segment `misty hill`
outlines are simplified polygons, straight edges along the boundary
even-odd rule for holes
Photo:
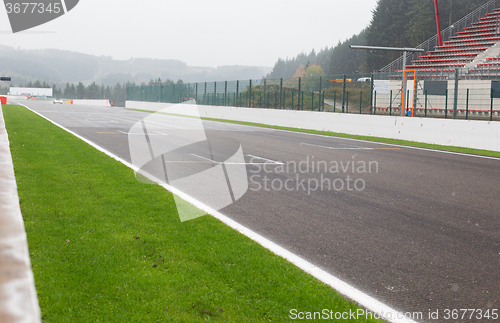
[[[139,83],[159,78],[163,80],[169,79],[175,81],[181,79],[185,82],[202,82],[245,79],[260,79],[271,71],[271,67],[241,66],[200,67],[190,66],[180,60],[166,59],[135,58],[128,60],[116,60],[106,56],[95,56],[69,51],[52,49],[36,50],[26,50],[0,45],[0,74],[14,78],[12,84],[23,84],[36,80],[45,81],[50,84],[62,85],[67,82],[72,83],[82,82],[88,84],[95,82],[99,84],[113,86],[118,82],[122,84],[129,81]]]

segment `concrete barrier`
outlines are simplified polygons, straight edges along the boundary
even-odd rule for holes
[[[31,323],[41,322],[40,312],[29,255],[26,233],[19,203],[17,188],[9,145],[8,137],[5,127],[2,110],[0,105],[0,323],[18,323],[22,322]]]
[[[8,101],[15,101],[24,100],[28,100],[28,97],[25,95],[20,96],[8,95]]]
[[[288,110],[225,107],[219,106],[205,106],[200,105],[199,110],[202,117],[251,122],[272,125],[359,135],[399,139],[426,143],[462,147],[500,151],[500,122],[430,118],[368,115]],[[126,101],[126,108],[153,111],[159,111],[167,107],[171,107],[173,113],[183,114],[182,104],[174,108],[171,103],[163,103]]]
[[[79,99],[69,100],[63,99],[63,103],[66,104],[89,105],[87,106],[105,106],[110,107],[111,105],[109,100],[87,100]],[[11,101],[20,101],[27,100],[29,99],[25,96],[8,96],[8,100]],[[35,100],[50,101],[51,103],[54,99],[50,98],[46,98],[36,99],[35,97]]]
[[[74,99],[76,100],[71,100],[72,102],[72,104],[79,105],[99,106],[111,106],[109,100],[82,100]]]

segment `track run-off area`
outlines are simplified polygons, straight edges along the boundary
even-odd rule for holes
[[[208,139],[221,144],[237,141],[243,149],[248,177],[248,190],[242,197],[219,211],[229,218],[381,302],[401,312],[421,313],[421,322],[478,321],[496,321],[476,318],[478,311],[500,311],[500,201],[498,193],[500,181],[500,158],[495,158],[403,146],[202,120]],[[130,163],[128,134],[131,127],[150,114],[121,108],[68,105],[56,105],[46,102],[22,102],[29,108]],[[192,162],[213,162],[226,156],[192,154]],[[447,318],[455,309],[462,316],[462,309],[475,310],[474,315],[463,320]],[[173,124],[182,126],[184,117],[170,116]]]

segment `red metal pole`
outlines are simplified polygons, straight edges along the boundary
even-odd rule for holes
[[[441,30],[440,26],[439,13],[437,0],[434,0],[435,8],[436,22],[437,28],[438,40],[439,46],[442,46]]]

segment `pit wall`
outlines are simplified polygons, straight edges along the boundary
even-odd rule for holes
[[[461,120],[428,118],[349,114],[305,111],[246,108],[215,106],[203,106],[198,106],[201,117],[241,121],[271,125],[359,135],[407,140],[425,143],[490,150],[500,151],[500,122],[496,122],[472,120]],[[126,101],[126,108],[142,110],[157,111],[170,107],[167,112],[188,115],[184,110],[185,104],[177,104],[130,101]]]

